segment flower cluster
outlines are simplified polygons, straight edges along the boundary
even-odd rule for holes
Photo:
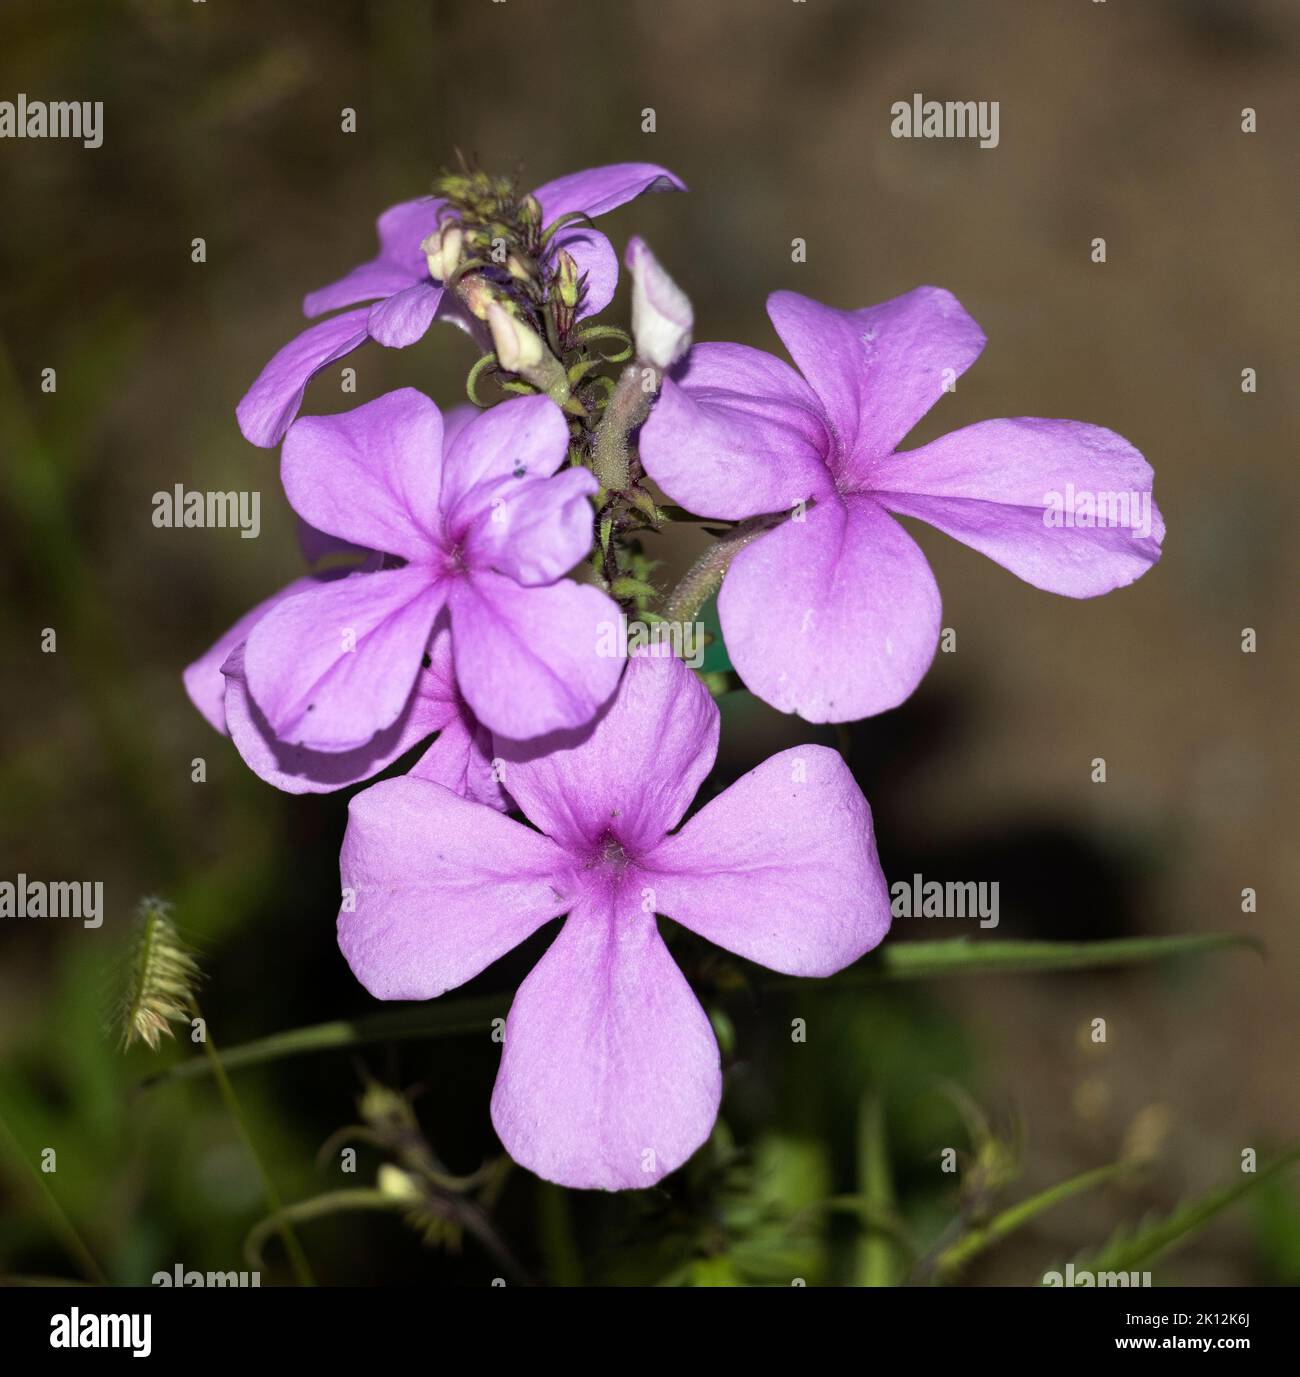
[[[881,942],[891,915],[867,803],[839,754],[813,744],[773,755],[682,822],[715,762],[720,716],[707,683],[658,643],[621,658],[603,652],[609,627],[630,611],[650,621],[691,618],[714,592],[730,661],[751,693],[810,722],[845,722],[896,706],[916,688],[937,648],[941,602],[930,567],[895,516],[914,516],[966,542],[1041,589],[1087,598],[1131,582],[1157,560],[1164,529],[1158,512],[1140,529],[1043,519],[1047,493],[1122,493],[1150,504],[1152,469],[1121,436],[1085,423],[1027,418],[982,422],[909,452],[897,446],[984,346],[979,327],[947,291],[925,286],[865,310],[842,311],[788,291],[769,297],[768,314],[797,367],[741,344],[693,344],[692,304],[639,237],[628,244],[633,330],[592,322],[614,297],[619,259],[593,219],[647,192],[686,189],[663,167],[629,163],[567,175],[528,193],[468,165],[440,176],[431,195],[390,208],[378,219],[379,254],[303,302],[314,323],[270,360],[237,409],[242,433],[257,446],[280,445],[283,491],[298,517],[306,572],[243,617],[184,673],[192,701],[260,777],[286,792],[328,791],[366,781],[424,745],[410,769],[354,796],[341,858],[340,948],[360,981],[379,999],[430,999],[467,981],[556,917],[566,921],[511,1006],[491,1116],[510,1155],[542,1176],[576,1188],[649,1186],[685,1161],[711,1133],[722,1086],[712,1026],[659,935],[658,914],[753,962],[790,975],[829,976]],[[311,376],[371,340],[390,348],[415,344],[437,319],[461,326],[484,351],[468,378],[471,402],[445,411],[415,389],[396,390],[336,416],[298,416]],[[663,597],[641,543],[671,519],[709,518],[716,545]]]

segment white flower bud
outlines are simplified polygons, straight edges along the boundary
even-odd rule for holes
[[[445,281],[452,275],[459,264],[463,245],[463,232],[459,222],[451,221],[430,235],[420,246],[426,254],[429,275],[436,281]]]
[[[477,272],[467,274],[461,281],[458,287],[458,291],[465,306],[477,320],[486,321],[490,307],[496,298],[491,283]]]
[[[383,1163],[379,1168],[377,1175],[377,1186],[381,1193],[390,1198],[415,1201],[421,1199],[421,1192],[415,1179],[407,1172],[389,1163]]]
[[[496,301],[487,308],[487,320],[498,362],[504,370],[517,373],[540,364],[544,355],[543,344],[538,335],[523,322],[514,317]]]
[[[635,236],[629,241],[625,254],[625,264],[633,276],[632,323],[638,358],[666,370],[684,355],[692,344],[693,312],[689,299],[662,267],[642,238]]]

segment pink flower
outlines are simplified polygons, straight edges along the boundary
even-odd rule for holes
[[[683,1163],[708,1138],[722,1092],[719,1053],[710,1023],[658,934],[657,913],[752,961],[791,975],[826,977],[881,942],[890,922],[889,895],[877,856],[868,805],[838,753],[814,744],[780,752],[743,777],[671,835],[715,761],[719,711],[700,681],[676,658],[632,658],[613,702],[589,733],[527,745],[496,740],[507,787],[536,830],[411,776],[379,783],[353,798],[341,860],[340,946],[354,972],[372,994],[385,999],[431,999],[473,977],[552,919],[568,915],[554,942],[520,988],[511,1007],[492,1107],[493,1123],[512,1157],[538,1174],[568,1187],[618,1189],[649,1186]]]
[[[515,398],[477,415],[467,408],[444,419],[431,399],[405,388],[338,416],[301,418],[288,433],[282,458],[282,479],[290,503],[314,532],[372,553],[360,571],[297,580],[239,622],[185,674],[192,697],[215,725],[230,732],[250,765],[271,782],[294,791],[337,787],[372,774],[437,729],[456,729],[470,776],[481,776],[482,759],[471,751],[480,723],[506,736],[526,738],[587,724],[615,690],[623,661],[600,654],[601,625],[617,622],[618,608],[602,592],[561,577],[590,552],[595,479],[587,469],[565,466],[569,434],[560,408],[544,397]],[[445,738],[428,768],[447,769]],[[213,676],[220,668],[225,676],[224,701]]]
[[[454,298],[446,298],[442,283],[431,278],[423,243],[438,227],[445,202],[429,195],[392,206],[377,219],[380,253],[330,285],[308,294],[302,308],[309,319],[363,302],[370,304],[331,316],[308,328],[274,354],[236,409],[242,434],[253,444],[267,448],[278,444],[299,410],[310,377],[372,339],[388,347],[407,347],[422,338],[436,317],[461,320]],[[677,176],[654,164],[626,163],[585,170],[553,180],[532,193],[541,204],[545,226],[575,211],[596,218],[645,193],[686,188]],[[614,295],[618,274],[617,257],[605,236],[582,222],[571,222],[548,241],[548,256],[566,250],[586,277],[585,294],[578,313],[582,318],[602,311]]]
[[[940,594],[924,554],[892,515],[915,516],[984,553],[1036,587],[1078,598],[1096,596],[1134,581],[1158,560],[1165,526],[1151,498],[1153,470],[1133,446],[1112,431],[1079,422],[1028,418],[979,422],[912,451],[896,452],[900,442],[982,350],[985,336],[950,293],[923,286],[870,309],[842,312],[786,290],[769,296],[768,313],[801,372],[769,354],[736,344],[698,344],[668,380],[641,434],[640,451],[646,470],[672,499],[700,515],[731,520],[778,512],[792,517],[744,547],[732,563],[717,599],[729,658],[751,691],[777,708],[819,723],[848,721],[884,711],[907,699],[931,664],[940,632]],[[1052,519],[1053,499],[1085,493],[1130,518],[1117,524]]]

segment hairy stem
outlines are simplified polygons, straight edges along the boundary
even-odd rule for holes
[[[740,523],[700,556],[684,576],[665,603],[663,616],[669,622],[684,622],[693,618],[708,599],[717,591],[730,564],[740,550],[771,528],[779,518],[764,516],[749,519]]]
[[[631,481],[628,440],[631,431],[645,421],[658,390],[659,374],[654,369],[654,386],[648,389],[643,386],[644,371],[651,366],[641,363],[632,363],[623,370],[606,407],[595,438],[593,467],[600,484],[608,491],[618,493],[626,491]]]

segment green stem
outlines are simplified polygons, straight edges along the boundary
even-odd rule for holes
[[[858,1187],[870,1214],[892,1215],[896,1205],[889,1159],[882,1100],[878,1093],[868,1090],[860,1099],[858,1113]],[[868,1225],[858,1247],[857,1277],[860,1286],[885,1287],[894,1285],[898,1278],[898,1252],[894,1240],[886,1233]]]
[[[1257,940],[1237,934],[1199,934],[1183,937],[1129,938],[1095,942],[991,942],[966,938],[889,943],[844,972],[818,983],[830,993],[899,982],[985,974],[1050,973],[1124,966],[1236,947],[1261,948]],[[391,1041],[481,1033],[508,1008],[509,995],[499,994],[476,999],[430,1003],[350,1021],[344,1020],[281,1032],[232,1048],[223,1059],[228,1070],[255,1065],[285,1057]],[[143,1089],[207,1074],[208,1068],[203,1058],[191,1058],[141,1082]],[[762,981],[762,989],[809,989],[807,979],[779,977]]]
[[[393,1195],[377,1187],[349,1189],[325,1193],[287,1206],[281,1206],[251,1229],[245,1241],[245,1255],[251,1269],[261,1270],[263,1247],[273,1231],[292,1238],[291,1225],[306,1223],[342,1212],[407,1212],[415,1202],[400,1195]],[[452,1196],[443,1202],[458,1223],[475,1237],[493,1259],[518,1282],[530,1285],[530,1280],[495,1230],[485,1212],[474,1202]]]
[[[547,348],[542,360],[538,365],[521,369],[519,375],[560,406],[564,406],[572,397],[567,371],[561,361]]]
[[[1057,973],[1066,971],[1126,966],[1232,947],[1246,947],[1262,952],[1261,944],[1252,937],[1236,934],[1198,934],[1190,936],[1116,939],[1097,942],[990,941],[961,938],[890,943],[824,983],[831,988],[850,989],[904,981],[989,974]],[[781,977],[764,983],[766,988],[806,990],[806,978]]]
[[[408,1207],[410,1202],[376,1189],[353,1189],[330,1192],[300,1201],[288,1206],[277,1205],[273,1213],[253,1226],[245,1240],[245,1255],[251,1269],[260,1271],[263,1265],[262,1248],[272,1233],[278,1233],[283,1241],[295,1237],[291,1226],[296,1223],[307,1223],[336,1213],[348,1211],[397,1211]]]
[[[54,1227],[68,1252],[92,1283],[105,1286],[109,1284],[106,1276],[47,1183],[42,1172],[36,1169],[4,1120],[0,1117],[0,1135],[8,1145],[15,1160],[20,1161],[29,1173],[50,1214]]]
[[[648,365],[633,363],[624,369],[606,406],[596,434],[593,455],[593,468],[603,488],[612,493],[625,493],[631,482],[629,434],[646,419],[658,388],[659,376],[655,375],[655,386],[647,390],[642,384],[643,372]]]
[[[266,1201],[274,1216],[284,1210],[283,1202],[271,1176],[256,1148],[232,1085],[205,1020],[203,1044],[208,1061],[222,1097],[260,1177]],[[315,1284],[311,1268],[296,1236],[287,1221],[280,1228],[281,1237],[299,1285],[310,1287]],[[191,1000],[192,1012],[196,1018],[202,1018],[197,1001]]]
[[[546,1275],[550,1284],[567,1287],[583,1285],[581,1255],[575,1239],[567,1192],[550,1182],[542,1181],[538,1183],[537,1198],[541,1244],[546,1263]]]
[[[1169,1215],[1138,1231],[1115,1239],[1101,1251],[1089,1256],[1087,1267],[1095,1272],[1126,1271],[1138,1269],[1191,1236],[1211,1219],[1272,1177],[1300,1161],[1300,1145],[1293,1145],[1252,1173],[1229,1185],[1221,1187],[1200,1198],[1183,1203]]]
[[[730,564],[741,549],[771,528],[775,521],[771,516],[750,518],[740,523],[720,538],[700,556],[684,576],[665,603],[663,613],[664,619],[671,622],[685,622],[694,618],[705,603],[718,589]]]
[[[237,1046],[224,1053],[224,1067],[233,1070],[286,1057],[342,1049],[375,1043],[481,1032],[495,1017],[504,1016],[510,1000],[505,994],[469,1000],[453,1000],[386,1012],[355,1020],[340,1020],[281,1032]],[[191,1058],[143,1080],[139,1089],[150,1089],[156,1085],[208,1075],[209,1067],[203,1058]]]
[[[1068,1199],[1123,1175],[1132,1173],[1136,1168],[1133,1162],[1121,1161],[1078,1174],[1004,1210],[986,1224],[970,1231],[940,1253],[934,1265],[942,1278],[948,1279],[963,1268],[976,1256],[1043,1212]]]

